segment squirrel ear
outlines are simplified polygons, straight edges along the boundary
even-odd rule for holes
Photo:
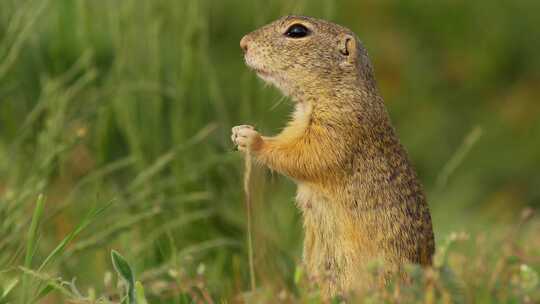
[[[349,34],[344,34],[340,35],[338,43],[339,43],[338,48],[340,52],[342,55],[347,57],[347,61],[352,62],[354,61],[357,55],[357,42],[354,36],[353,36]]]

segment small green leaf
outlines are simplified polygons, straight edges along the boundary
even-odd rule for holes
[[[137,300],[135,296],[135,280],[133,272],[130,266],[123,256],[113,249],[111,252],[111,257],[113,265],[118,274],[119,274],[126,283],[128,288],[128,293],[127,298],[129,304],[136,304]]]
[[[115,269],[122,278],[129,284],[134,285],[134,276],[131,268],[123,256],[118,253],[117,251],[113,250],[112,249],[111,256],[113,265]]]

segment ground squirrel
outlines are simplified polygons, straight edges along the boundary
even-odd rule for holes
[[[434,249],[434,239],[429,209],[420,183],[404,149],[399,142],[376,86],[372,66],[365,49],[355,34],[346,28],[323,20],[299,16],[286,16],[243,37],[240,43],[247,64],[261,78],[273,84],[294,101],[295,109],[292,119],[279,135],[269,137],[261,136],[253,127],[246,125],[237,126],[232,129],[232,139],[240,151],[248,151],[255,161],[293,179],[298,185],[297,204],[302,213],[305,232],[304,257],[307,273],[319,283],[325,296],[339,295],[354,289],[364,281],[369,261],[382,260],[386,269],[399,270],[406,262],[430,266]]]

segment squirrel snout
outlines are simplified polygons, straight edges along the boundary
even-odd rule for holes
[[[245,54],[248,50],[248,38],[246,34],[245,37],[244,35],[240,41],[240,46],[241,48],[244,52]]]

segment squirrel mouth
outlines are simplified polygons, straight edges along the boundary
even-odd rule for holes
[[[289,92],[286,85],[285,84],[286,81],[281,77],[279,73],[277,73],[274,71],[270,71],[266,69],[256,66],[252,65],[248,63],[248,66],[254,71],[256,75],[266,83],[274,86],[281,90],[284,94],[285,95],[289,95]]]
[[[261,79],[268,84],[271,84],[282,90],[284,93],[282,81],[283,81],[279,75],[279,73],[266,69],[264,65],[253,62],[249,56],[245,56],[244,58],[247,66]]]
[[[245,62],[247,66],[251,69],[259,76],[264,79],[270,78],[271,77],[271,73],[265,69],[261,67],[260,67],[252,62],[251,61],[249,57],[245,56]]]
[[[275,79],[274,74],[270,72],[267,70],[257,67],[251,67],[251,68],[257,75],[260,78],[267,82],[273,83],[273,82]]]

